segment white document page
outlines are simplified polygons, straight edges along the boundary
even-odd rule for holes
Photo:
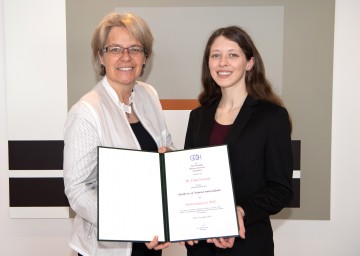
[[[197,240],[215,237],[238,236],[238,226],[231,177],[230,168],[228,159],[227,146],[219,146],[171,152],[165,153],[168,207],[169,213],[170,241]]]
[[[159,241],[164,240],[164,233],[161,188],[160,167],[159,154],[154,152],[149,152],[99,147],[98,194],[98,240],[135,241],[151,241],[155,235],[159,235]]]

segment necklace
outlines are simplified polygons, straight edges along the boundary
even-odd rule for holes
[[[125,113],[127,118],[130,119],[132,115],[132,109],[133,97],[134,93],[133,91],[129,98],[129,103],[128,105],[124,103],[125,102],[120,100],[120,107]]]
[[[131,113],[127,113],[126,111],[126,115],[129,120],[131,117]]]
[[[128,104],[130,105],[125,105],[124,103],[124,107],[125,113],[128,119],[131,118],[132,110],[132,103]]]

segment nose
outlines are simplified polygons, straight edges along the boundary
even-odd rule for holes
[[[120,58],[123,59],[127,60],[131,58],[131,55],[129,53],[129,49],[128,48],[124,48],[121,54]]]
[[[222,55],[219,60],[219,65],[222,66],[226,66],[227,64],[227,59],[226,55]]]

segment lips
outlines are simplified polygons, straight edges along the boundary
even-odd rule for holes
[[[130,71],[134,69],[133,67],[119,67],[115,69],[118,69],[116,70],[123,71]]]
[[[233,73],[229,71],[218,71],[217,73],[219,77],[227,77],[231,75]]]

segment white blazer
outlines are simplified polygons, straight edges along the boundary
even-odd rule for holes
[[[104,77],[90,92],[85,95],[70,109],[65,123],[64,132],[64,179],[65,191],[72,209],[77,213],[74,220],[70,245],[74,250],[85,256],[113,256],[126,256],[131,255],[132,242],[97,242],[97,146],[104,146],[134,149],[140,149],[140,146],[127,120],[124,110],[124,106],[120,101],[116,93]],[[132,106],[141,123],[150,134],[159,147],[164,146],[175,149],[166,125],[158,95],[153,87],[142,82],[138,82],[134,85],[132,96]]]

